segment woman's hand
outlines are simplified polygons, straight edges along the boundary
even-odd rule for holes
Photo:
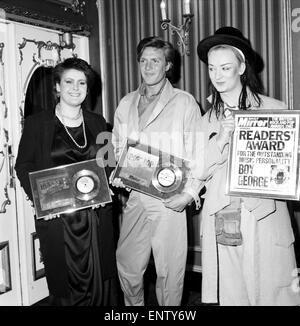
[[[121,179],[122,178],[114,178],[113,180],[113,175],[114,171],[112,171],[112,173],[110,175],[109,179],[109,183],[113,186],[119,188],[125,188],[126,190],[126,191],[130,192],[131,190],[130,188],[126,187]]]
[[[164,206],[178,212],[182,212],[188,204],[192,201],[193,197],[189,194],[185,192],[184,192],[180,194],[177,194],[167,199],[163,200]]]
[[[230,111],[228,110],[225,118],[221,120],[221,127],[216,140],[219,147],[221,151],[223,150],[224,146],[228,143],[233,132],[235,127],[234,120],[232,115]]]
[[[101,208],[105,207],[105,203],[101,203],[99,204],[94,205],[90,208],[92,208],[92,210],[98,209],[99,207],[103,207]]]
[[[45,216],[42,218],[46,221],[54,219],[60,217],[60,214],[49,214]]]

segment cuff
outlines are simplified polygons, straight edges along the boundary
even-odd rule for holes
[[[190,189],[186,189],[182,192],[185,192],[189,194],[193,197],[194,200],[196,205],[196,209],[199,210],[201,206],[201,204],[199,196],[194,190]],[[194,201],[192,201],[187,205],[192,205],[190,204]]]

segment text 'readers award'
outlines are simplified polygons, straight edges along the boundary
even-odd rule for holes
[[[270,110],[237,111],[233,111],[235,123],[235,130],[232,137],[227,178],[227,194],[235,196],[246,196],[296,200],[299,200],[299,155],[298,151],[299,141],[299,121],[300,111],[292,110]]]

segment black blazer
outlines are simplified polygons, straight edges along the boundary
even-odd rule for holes
[[[15,168],[18,177],[23,188],[30,200],[32,200],[32,194],[29,179],[29,172],[54,167],[50,156],[55,127],[55,116],[53,111],[43,111],[43,112],[29,116],[25,121],[23,133],[20,142]],[[39,237],[41,250],[45,266],[45,269],[49,291],[51,295],[68,297],[67,278],[67,268],[64,253],[64,240],[61,219],[57,218],[49,221],[39,220],[35,220],[36,231]],[[104,207],[97,210],[100,223],[100,246],[101,260],[104,280],[109,279],[116,276],[115,248],[113,236],[112,211],[112,205],[109,204]],[[107,130],[105,119],[100,115],[84,110],[83,113],[86,126],[95,138],[95,142],[99,133]],[[106,170],[108,176],[110,172],[108,167]],[[96,146],[100,149],[103,145],[100,144]]]

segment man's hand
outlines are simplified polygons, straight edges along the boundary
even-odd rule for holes
[[[122,178],[114,178],[113,180],[112,176],[114,172],[115,171],[113,171],[110,176],[109,179],[109,183],[113,186],[119,188],[125,188],[126,190],[126,191],[130,192],[131,190],[131,189],[125,186],[121,179]]]
[[[182,212],[185,208],[187,204],[188,204],[192,201],[193,197],[189,194],[184,192],[180,194],[177,194],[169,198],[164,200],[163,202],[165,206],[166,207],[178,212]]]

